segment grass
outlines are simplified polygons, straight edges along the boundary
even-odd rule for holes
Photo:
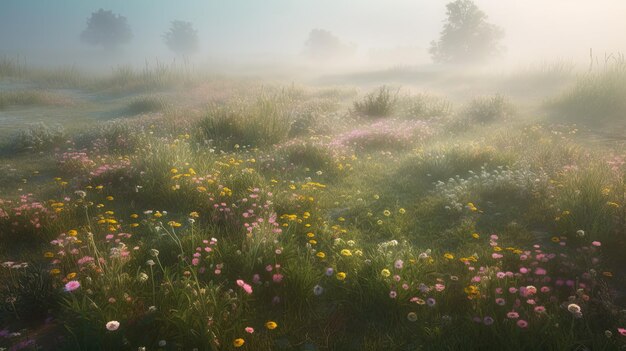
[[[554,120],[593,126],[601,125],[606,126],[612,124],[619,127],[623,127],[624,115],[626,111],[625,99],[626,95],[626,67],[622,64],[608,66],[605,70],[589,72],[580,76],[572,87],[559,96],[548,102],[547,106]]]
[[[392,91],[392,89],[386,86],[383,86],[368,94],[360,101],[355,101],[353,105],[355,112],[370,117],[385,117],[391,115],[394,110],[397,99],[397,91]]]
[[[35,125],[5,142],[0,164],[0,280],[0,347],[49,347],[62,350],[191,349],[433,350],[478,349],[618,349],[624,346],[623,286],[625,204],[624,145],[592,144],[570,124],[554,124],[511,111],[512,100],[495,94],[456,109],[447,98],[426,93],[401,97],[385,86],[354,102],[354,89],[211,82],[211,97],[189,106],[186,99],[162,99],[166,91],[183,96],[198,94],[195,83],[209,84],[171,72],[166,66],[156,71],[119,70],[109,77],[83,77],[87,91],[112,99],[115,94],[128,95],[119,106],[136,116],[93,123],[84,127]]]
[[[22,91],[14,91],[0,92],[0,110],[15,107],[46,106],[47,105],[64,105],[70,103],[69,99],[41,90],[24,90]]]

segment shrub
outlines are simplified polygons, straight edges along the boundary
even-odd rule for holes
[[[28,150],[35,151],[40,151],[49,150],[61,145],[66,142],[66,134],[64,129],[61,125],[49,126],[42,122],[30,126],[26,129],[20,131],[6,144],[1,148],[6,152],[16,152]]]
[[[130,103],[127,108],[128,113],[134,115],[153,112],[158,112],[162,111],[166,109],[168,105],[164,99],[164,98],[156,96],[141,96],[133,99]]]
[[[403,116],[409,118],[424,119],[438,117],[444,117],[449,116],[452,112],[452,103],[447,100],[446,99],[426,94],[417,94],[419,95],[405,97],[399,101]]]
[[[504,120],[512,117],[515,113],[514,107],[508,99],[502,95],[496,94],[495,96],[489,97],[482,97],[476,98],[466,105],[464,109],[461,113],[461,116],[470,122],[473,122],[482,124],[486,124]]]
[[[383,86],[378,89],[368,94],[360,101],[355,101],[353,105],[354,109],[357,113],[371,117],[385,117],[391,115],[394,110],[397,100],[397,91],[392,91],[390,87]]]

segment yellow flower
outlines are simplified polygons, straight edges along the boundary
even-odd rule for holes
[[[72,236],[76,236],[78,232],[76,230],[72,229],[68,231],[68,235]]]
[[[45,258],[53,258],[54,256],[55,255],[51,252],[45,252],[44,255]]]
[[[445,253],[444,256],[444,258],[449,259],[449,260],[454,259],[454,255],[450,253]]]
[[[384,277],[388,277],[392,274],[391,273],[388,269],[384,269],[381,271],[381,275]]]
[[[306,237],[313,238],[315,236],[314,233],[310,232],[306,234],[308,236]]]
[[[347,257],[352,256],[352,252],[351,251],[347,249],[345,249],[341,250],[340,254]]]
[[[502,248],[498,246],[494,246],[493,248],[495,252],[496,251],[497,252],[502,251]]]
[[[391,214],[392,213],[388,210],[384,210],[383,213],[384,216],[389,217]]]
[[[618,208],[621,206],[618,203],[614,202],[607,202],[607,205],[611,207]]]
[[[67,273],[66,277],[69,281],[70,280],[76,277],[77,273],[73,272],[72,272],[68,274]]]
[[[481,236],[477,233],[473,233],[472,236],[473,238],[477,239]]]
[[[130,227],[131,225],[131,229],[132,228],[138,227],[140,225],[137,223],[131,223]]]
[[[199,216],[198,212],[194,212],[196,211],[192,212],[188,215],[192,218],[198,218]]]
[[[60,272],[60,270],[56,268],[50,270],[50,274],[55,275],[59,274]]]
[[[170,173],[174,174],[178,173],[178,170],[176,168],[172,168],[170,171]]]
[[[400,214],[405,214],[406,212],[407,211],[403,208],[400,208],[399,211]]]
[[[163,215],[162,213],[157,211],[158,212],[154,213],[154,217],[159,218],[163,216]]]
[[[179,227],[183,224],[173,221],[169,221],[168,224],[169,225],[173,227]]]
[[[316,245],[317,243],[317,241],[313,239],[309,240],[309,243],[312,245]]]
[[[321,252],[316,253],[316,256],[321,259],[324,259],[326,255],[324,254],[326,253],[319,251]]]
[[[336,278],[341,281],[345,280],[346,277],[346,273],[344,272],[339,272],[336,274]]]
[[[265,327],[270,330],[273,330],[277,328],[277,323],[273,321],[269,321],[265,323]]]
[[[551,241],[555,243],[556,243],[560,242],[560,238],[555,236],[551,238]]]
[[[378,221],[377,219],[377,224],[380,225],[384,224],[383,223],[383,221],[379,219]]]
[[[237,348],[243,346],[245,342],[243,338],[238,338],[233,341],[233,346]]]
[[[114,197],[112,196],[108,196],[107,195],[106,200],[110,201],[114,200]]]
[[[135,219],[139,217],[139,215],[137,214],[131,214],[130,217],[131,218]]]

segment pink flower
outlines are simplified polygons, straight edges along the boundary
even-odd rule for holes
[[[120,323],[117,321],[110,321],[106,323],[106,329],[110,331],[115,331],[119,329]]]
[[[440,292],[444,290],[445,289],[445,285],[438,283],[439,284],[435,284],[435,290],[438,292]]]
[[[254,333],[254,328],[250,327],[246,327],[244,330],[248,333],[250,334]]]
[[[519,314],[516,312],[514,311],[512,311],[507,313],[507,318],[511,319],[515,319],[519,318]]]
[[[536,267],[535,274],[538,275],[546,275],[547,273],[548,272],[544,269],[540,267],[538,267],[537,269]]]
[[[496,304],[499,304],[497,305],[501,306],[505,305],[506,302],[505,299],[501,298],[496,298],[495,300]]]
[[[596,247],[600,247],[601,246],[601,242],[597,241],[593,241],[591,244]]]
[[[198,266],[200,261],[198,258],[193,258],[192,261],[192,265],[194,266]]]
[[[272,278],[275,284],[276,283],[280,283],[282,281],[283,277],[283,275],[279,273],[275,273],[277,274],[274,274]]]
[[[517,322],[517,326],[521,328],[526,328],[528,326],[528,322],[524,320],[518,320]]]
[[[244,291],[249,295],[252,294],[253,291],[251,286],[247,284],[244,284],[243,287]]]
[[[397,259],[399,260],[396,260],[394,265],[396,269],[402,269],[403,267],[403,261],[401,259]]]
[[[536,306],[534,309],[535,312],[538,313],[544,313],[546,310],[544,306]]]
[[[77,290],[81,285],[78,281],[74,280],[72,280],[65,284],[65,286],[64,290],[67,292],[71,292]]]
[[[626,336],[626,328],[617,328],[617,330],[622,336]]]

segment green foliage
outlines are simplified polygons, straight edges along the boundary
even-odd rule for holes
[[[168,104],[163,97],[155,96],[144,96],[135,98],[130,102],[127,108],[128,113],[134,115],[146,113],[156,112],[160,112],[164,110],[168,107]]]
[[[357,113],[371,117],[385,117],[389,116],[393,113],[396,106],[397,98],[397,92],[386,86],[383,86],[368,94],[360,101],[355,101],[352,106]]]
[[[461,113],[461,116],[471,123],[486,124],[509,119],[515,115],[515,108],[508,98],[498,94],[490,97],[483,97],[475,98],[466,105]]]
[[[28,150],[33,151],[40,151],[52,149],[65,143],[67,138],[64,128],[60,125],[50,126],[42,122],[40,123],[34,124],[27,128],[18,132],[8,143],[4,145],[2,149],[6,152],[10,151],[15,152],[19,152]]]
[[[116,48],[120,45],[130,42],[133,36],[130,26],[128,25],[126,17],[116,14],[109,10],[100,9],[92,14],[87,20],[87,28],[81,33],[80,37],[83,42],[93,45],[101,45],[104,49],[111,50]]]
[[[430,54],[435,62],[463,63],[470,63],[483,61],[493,55],[499,53],[501,49],[499,41],[503,36],[503,31],[499,28],[487,22],[487,15],[475,5],[474,1],[468,0],[457,0],[446,4],[447,11],[446,13],[447,19],[438,41],[431,42]]]
[[[210,107],[206,116],[199,123],[198,127],[200,140],[211,140],[223,147],[231,148],[236,145],[262,147],[276,144],[287,138],[292,121],[288,101],[284,97],[276,96],[260,96],[255,101],[236,105],[220,106],[214,105]]]
[[[417,94],[419,95],[409,96],[399,99],[398,103],[399,109],[402,113],[404,118],[421,119],[440,118],[449,116],[452,112],[452,103],[445,98],[424,94]]]
[[[610,125],[614,128],[622,128],[625,124],[624,116],[626,112],[626,65],[615,65],[599,72],[590,72],[579,77],[573,87],[561,95],[548,102],[546,106],[550,112],[550,117],[554,120],[564,122],[579,123],[591,126],[605,126]]]
[[[184,55],[194,53],[198,48],[198,39],[197,30],[195,30],[192,23],[178,20],[176,20],[171,22],[171,26],[168,32],[163,35],[163,39],[169,49],[178,54]]]

